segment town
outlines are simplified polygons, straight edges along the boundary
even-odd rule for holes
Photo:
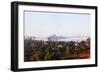
[[[24,39],[24,60],[25,62],[34,61],[46,61],[61,60],[66,60],[81,59],[89,59],[90,57],[90,38],[85,39],[87,40],[79,41],[58,41],[58,39],[53,38],[53,39],[49,37],[48,40],[44,41],[45,40],[36,40],[31,38],[27,39]]]

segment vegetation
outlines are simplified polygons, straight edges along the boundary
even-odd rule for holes
[[[55,60],[62,60],[77,59],[85,59],[90,58],[90,38],[87,39],[87,40],[79,42],[71,41],[66,42],[64,41],[43,41],[39,40],[25,39],[24,42],[24,60],[25,62],[30,61],[40,61]]]

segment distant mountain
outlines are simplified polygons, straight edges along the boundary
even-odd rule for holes
[[[54,34],[55,35],[52,35],[48,37],[36,37],[34,36],[30,37],[26,36],[28,37],[24,36],[25,41],[26,40],[37,40],[50,41],[80,41],[85,40],[90,37],[84,36],[58,36]]]
[[[66,39],[67,37],[62,36],[58,36],[58,39]]]
[[[60,39],[66,39],[66,37],[62,36],[53,35],[47,38],[49,39],[47,40],[56,41]]]

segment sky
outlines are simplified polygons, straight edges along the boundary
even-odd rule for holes
[[[64,13],[48,12],[44,12],[28,11],[24,11],[24,28],[25,26],[24,31],[24,36],[26,36],[33,37],[31,36],[40,37],[47,37],[52,35],[65,36],[89,36],[90,34],[90,26],[91,18],[90,20],[91,16],[90,18],[91,15],[90,14],[86,14],[72,13]]]

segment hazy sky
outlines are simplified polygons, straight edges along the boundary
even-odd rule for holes
[[[54,35],[63,36],[89,36],[90,34],[90,16],[92,15],[88,14],[80,14],[76,13],[78,14],[72,13],[58,13],[42,12],[33,12],[25,11],[25,17],[24,36],[31,36],[42,37],[46,37],[56,34]]]

